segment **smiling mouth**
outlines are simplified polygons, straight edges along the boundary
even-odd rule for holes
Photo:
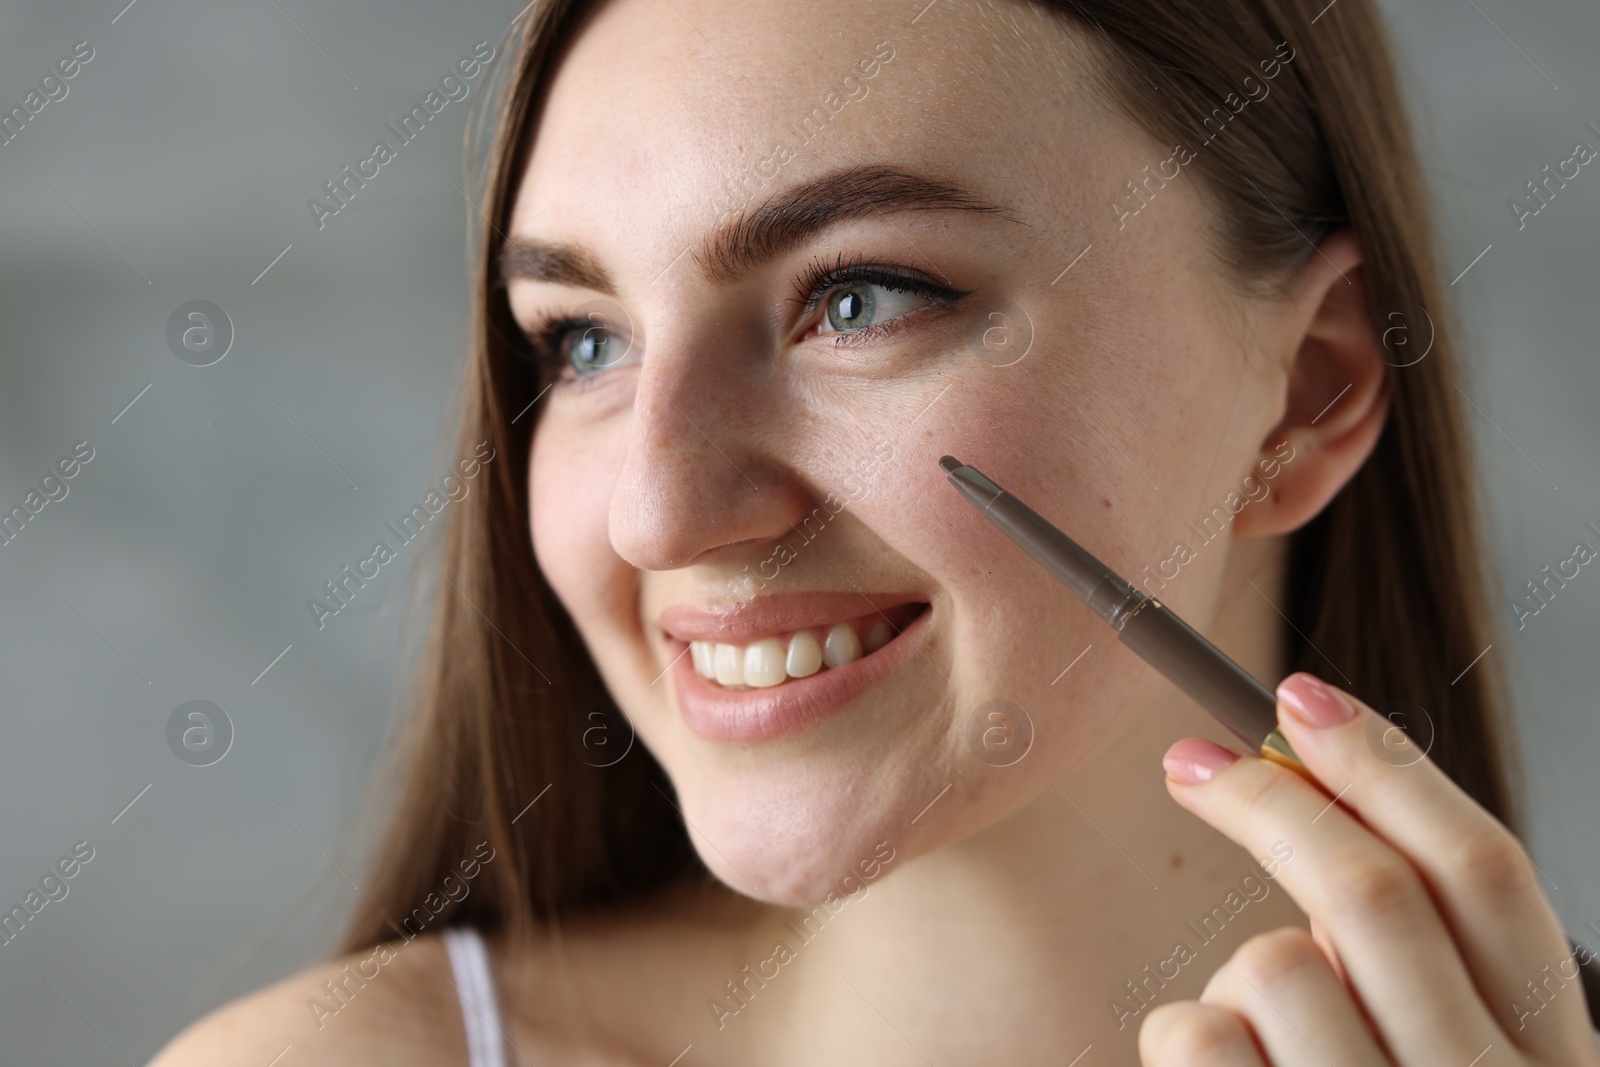
[[[930,607],[925,603],[907,603],[832,623],[764,636],[742,644],[697,639],[688,643],[694,671],[716,687],[731,690],[769,688],[848,665],[880,651]]]

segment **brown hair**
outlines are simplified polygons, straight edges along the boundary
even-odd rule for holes
[[[1391,412],[1372,456],[1322,513],[1291,537],[1285,609],[1288,664],[1337,680],[1381,710],[1403,701],[1425,710],[1406,719],[1443,769],[1488,810],[1510,822],[1509,739],[1495,709],[1508,707],[1496,661],[1479,655],[1492,639],[1467,433],[1456,393],[1457,376],[1417,160],[1385,38],[1372,0],[1301,4],[1283,0],[1065,0],[1055,8],[1087,30],[1107,100],[1165,145],[1205,145],[1188,165],[1214,210],[1219,254],[1243,282],[1280,280],[1314,254],[1311,243],[1347,226],[1360,238],[1369,308],[1383,329],[1397,307],[1419,343],[1430,319],[1433,345],[1422,360],[1390,368]],[[539,375],[517,355],[520,335],[494,270],[551,72],[593,5],[579,0],[538,0],[519,22],[493,119],[477,253],[474,337],[456,408],[461,417],[453,457],[487,442],[495,450],[477,489],[453,507],[437,549],[437,587],[416,589],[432,605],[399,752],[398,797],[343,943],[346,951],[386,940],[484,840],[496,850],[467,895],[415,920],[502,928],[515,937],[572,910],[623,902],[699,869],[662,769],[640,744],[612,766],[596,767],[576,739],[598,709],[625,742],[627,733],[574,626],[535,563],[528,531],[527,468]],[[1293,51],[1266,94],[1217,134],[1218,109],[1284,43]]]

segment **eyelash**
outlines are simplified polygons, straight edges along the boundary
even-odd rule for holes
[[[790,301],[800,305],[804,314],[812,312],[832,290],[851,283],[868,282],[898,292],[908,292],[929,299],[934,307],[951,307],[970,292],[936,284],[914,274],[907,268],[891,264],[887,268],[870,263],[865,256],[855,255],[847,262],[840,253],[831,268],[817,258],[793,280],[794,287],[802,296]],[[881,323],[851,331],[834,331],[833,346],[842,347],[864,343],[881,337],[899,328],[894,323],[917,312],[911,311]]]
[[[832,290],[851,283],[872,283],[897,292],[908,292],[929,299],[934,307],[951,307],[970,292],[932,283],[897,265],[877,266],[859,254],[847,261],[841,252],[831,268],[817,257],[793,279],[794,290],[801,295],[790,298],[790,302],[800,306],[802,314],[810,314]],[[563,385],[574,385],[597,374],[579,375],[570,369],[560,346],[566,332],[594,325],[589,318],[558,314],[543,318],[523,334],[537,364],[546,371],[555,371]],[[834,331],[833,346],[842,347],[870,341],[896,329],[895,323],[915,311],[858,330]]]
[[[562,339],[570,331],[595,325],[591,319],[565,314],[542,317],[530,330],[524,331],[522,335],[531,353],[527,353],[543,373],[555,372],[562,384],[574,384],[583,377],[572,371],[560,346]]]

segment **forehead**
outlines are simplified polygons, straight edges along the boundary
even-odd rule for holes
[[[554,75],[516,207],[511,231],[583,242],[609,263],[649,262],[658,270],[728,215],[844,163],[882,162],[952,178],[1032,219],[1058,201],[1059,183],[1078,181],[1089,162],[1073,152],[1109,120],[1093,103],[1080,35],[1062,16],[1021,0],[939,0],[919,15],[914,6],[826,0],[788,6],[747,0],[611,0],[588,19]]]

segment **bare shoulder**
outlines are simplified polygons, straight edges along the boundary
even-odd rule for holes
[[[443,943],[431,933],[408,941],[398,940],[325,962],[215,1009],[180,1033],[157,1054],[148,1067],[257,1067],[274,1062],[299,1067],[339,1064],[446,1064],[465,1061],[465,1039],[457,995],[449,979],[449,963]]]
[[[504,1038],[514,1051],[512,1061],[632,1066],[661,1062],[660,1050],[678,1039],[685,1023],[705,1016],[705,996],[716,993],[749,955],[742,947],[758,934],[768,910],[715,884],[683,887],[625,907],[541,928],[528,940],[511,941],[497,934],[486,939]],[[316,1067],[363,1064],[403,1067],[466,1064],[466,1040],[459,999],[444,943],[428,934],[324,962],[217,1009],[188,1027],[157,1054],[148,1067]]]

